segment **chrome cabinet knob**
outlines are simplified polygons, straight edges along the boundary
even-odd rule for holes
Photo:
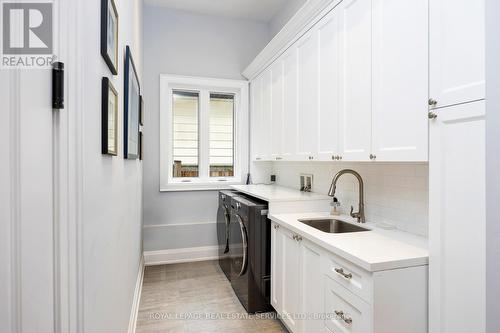
[[[428,101],[428,105],[434,107],[436,106],[438,102],[437,101],[437,100],[430,98]]]
[[[371,160],[375,160],[376,159],[376,155],[372,154],[370,154],[370,158]]]
[[[437,114],[437,113],[431,111],[431,112],[428,113],[428,118],[431,119],[436,119],[438,117]]]
[[[274,226],[274,230],[275,228],[276,230],[279,229],[279,225],[275,224]]]

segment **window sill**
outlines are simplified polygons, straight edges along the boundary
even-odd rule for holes
[[[173,192],[194,191],[215,191],[222,190],[231,189],[230,185],[240,185],[244,182],[227,182],[220,182],[214,183],[216,182],[206,183],[174,183],[166,185],[160,186],[160,192]]]

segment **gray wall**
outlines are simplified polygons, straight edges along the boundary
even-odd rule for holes
[[[283,8],[277,12],[269,23],[270,34],[273,38],[282,28],[293,16],[308,0],[287,0]]]
[[[85,332],[100,333],[127,332],[140,260],[142,255],[141,226],[142,164],[138,161],[123,159],[123,107],[124,55],[125,45],[130,45],[140,77],[142,72],[141,35],[142,0],[115,0],[119,15],[119,74],[113,77],[100,54],[100,0],[85,0],[83,17],[88,18],[85,24],[84,75],[84,88],[82,101],[84,105],[83,164],[83,219],[82,223],[83,237],[83,273],[84,307],[83,311]],[[101,155],[101,80],[104,75],[110,78],[119,95],[118,156],[114,157]]]
[[[500,36],[498,32],[500,28],[500,3],[496,0],[486,0],[486,79],[487,84],[486,101],[486,171],[487,179],[486,208],[487,224],[486,228],[487,278],[487,333],[493,333],[500,332],[500,234],[500,208],[498,204],[500,196],[500,130]]]
[[[144,6],[144,91],[146,107],[144,143],[145,147],[144,172],[144,245],[145,251],[208,246],[217,245],[215,224],[217,207],[217,191],[168,192],[159,193],[159,74],[172,74],[234,79],[242,79],[241,72],[253,59],[269,41],[268,24],[260,22],[201,15],[158,7]]]

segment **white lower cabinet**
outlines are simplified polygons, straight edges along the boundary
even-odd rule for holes
[[[302,332],[322,332],[324,327],[323,320],[317,317],[324,312],[324,289],[322,269],[322,250],[314,244],[306,240],[301,240],[299,245],[302,264],[300,268],[301,286],[301,290],[307,291],[302,293],[301,304],[301,312],[307,316],[302,321]]]
[[[283,319],[288,327],[295,332],[301,332],[300,328],[300,324],[296,316],[300,311],[300,277],[299,273],[301,265],[300,250],[299,245],[295,238],[296,235],[288,230],[280,228],[280,232],[282,235],[282,252],[281,256],[282,260],[282,267],[283,271],[281,284],[282,288],[282,303],[281,307],[283,316]]]
[[[272,305],[281,316],[284,323],[292,333],[300,333],[426,333],[428,325],[427,313],[428,307],[428,266],[421,266],[374,272],[369,272],[338,256],[280,225],[273,223],[271,271],[272,291],[271,289]]]

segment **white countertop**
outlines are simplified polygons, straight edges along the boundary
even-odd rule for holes
[[[428,261],[427,238],[421,237],[397,230],[387,230],[379,228],[376,224],[372,223],[359,224],[349,216],[331,216],[327,213],[295,213],[291,214],[278,214],[269,216],[272,220],[308,240],[370,272],[416,266],[427,265]],[[370,229],[372,231],[334,234],[326,233],[311,227],[298,221],[300,219],[321,217],[332,218],[352,223]]]
[[[270,202],[279,202],[302,201],[325,200],[332,200],[329,196],[321,194],[309,192],[302,192],[298,190],[280,186],[272,185],[263,185],[232,185],[231,187],[239,191],[253,196],[260,199]]]

